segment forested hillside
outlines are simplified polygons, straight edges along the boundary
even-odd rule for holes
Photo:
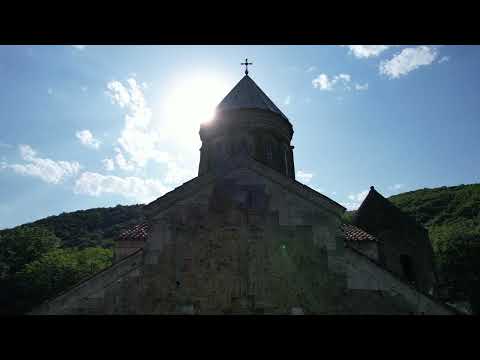
[[[450,301],[470,301],[475,312],[479,312],[480,274],[480,184],[473,184],[450,187],[443,187],[432,189],[424,189],[404,193],[390,197],[391,201],[402,210],[415,218],[428,229],[434,251],[441,288],[443,296]]]
[[[13,228],[0,231],[0,314],[14,314],[26,312],[44,300],[52,297],[82,280],[111,265],[113,253],[111,248],[115,239],[123,230],[144,221],[141,205],[125,206],[118,206],[111,208],[99,208],[73,212],[49,217]]]
[[[62,241],[62,245],[66,247],[78,247],[82,248],[90,246],[99,246],[107,248],[111,247],[115,238],[124,230],[143,221],[144,217],[140,205],[123,206],[117,205],[116,207],[108,208],[97,208],[67,213],[63,213],[57,216],[52,216],[33,222],[29,226],[46,228],[50,230]],[[0,231],[1,236],[3,231]]]

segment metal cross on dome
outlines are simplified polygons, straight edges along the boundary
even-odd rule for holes
[[[248,58],[246,58],[245,61],[245,63],[241,63],[241,65],[245,65],[246,67],[245,71],[245,75],[248,75],[248,65],[253,65],[253,63],[249,63],[248,60]]]

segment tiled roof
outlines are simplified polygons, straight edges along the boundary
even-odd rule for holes
[[[357,227],[353,225],[347,224],[342,224],[342,229],[344,233],[346,241],[377,241],[377,239],[372,235]]]
[[[246,74],[239,82],[226,96],[217,106],[217,110],[222,111],[222,110],[245,109],[259,109],[271,111],[279,115],[288,121],[285,115],[281,111],[268,97],[252,79]]]
[[[121,233],[118,239],[118,240],[139,241],[146,241],[148,230],[147,223],[144,223],[137,225],[130,228]]]
[[[377,239],[372,235],[357,227],[353,225],[347,224],[342,224],[342,230],[344,234],[347,241],[377,241]],[[147,237],[148,232],[148,228],[147,223],[143,223],[134,226],[126,230],[120,234],[118,240],[141,241],[145,241]]]

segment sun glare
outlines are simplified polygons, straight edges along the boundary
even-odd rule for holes
[[[217,75],[205,75],[195,75],[179,79],[175,83],[164,103],[165,114],[167,121],[179,129],[188,131],[192,130],[197,133],[201,123],[205,123],[211,121],[214,117],[216,105],[220,102],[230,89],[231,84],[224,78],[222,78]]]

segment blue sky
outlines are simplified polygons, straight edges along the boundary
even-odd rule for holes
[[[386,196],[419,188],[445,186],[480,182],[479,167],[480,104],[478,88],[480,84],[480,46],[361,45],[347,46],[78,46],[0,46],[0,228],[8,228],[48,216],[82,209],[149,202],[197,175],[199,156],[199,123],[208,119],[215,106],[243,76],[242,62],[247,56],[254,64],[250,68],[250,76],[291,120],[295,131],[293,141],[297,179],[352,210],[359,205],[371,185]]]

